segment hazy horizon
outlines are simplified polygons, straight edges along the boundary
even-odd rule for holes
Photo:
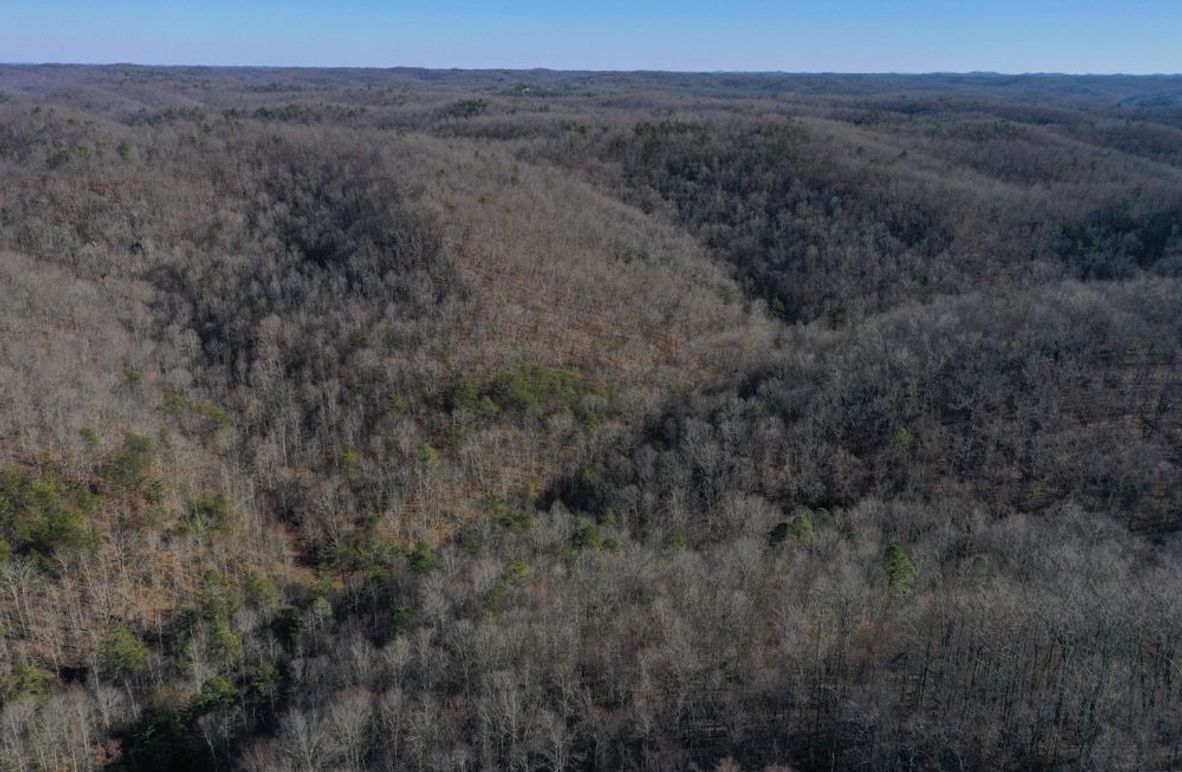
[[[1182,71],[1065,71],[939,70],[769,70],[713,69],[709,70],[645,68],[626,69],[606,68],[565,68],[541,66],[499,67],[460,67],[407,64],[376,65],[322,64],[224,64],[201,62],[147,62],[130,60],[88,61],[49,60],[37,61],[0,60],[0,66],[17,67],[133,67],[161,69],[296,70],[341,70],[372,71],[417,70],[450,72],[531,72],[609,74],[663,74],[686,75],[816,76],[880,77],[885,76],[910,77],[936,76],[1059,77],[1108,77],[1169,78],[1182,77]]]
[[[182,66],[479,69],[548,69],[561,71],[802,73],[817,74],[914,74],[994,72],[999,74],[1134,75],[1182,73],[1182,49],[1175,44],[1182,26],[1182,7],[1162,0],[1077,4],[1059,0],[1029,3],[1005,0],[982,7],[953,7],[931,0],[889,5],[868,0],[774,4],[759,0],[739,0],[725,7],[702,0],[679,4],[661,0],[630,4],[613,0],[588,8],[567,8],[526,0],[495,8],[465,0],[419,5],[364,0],[231,3],[217,0],[198,7],[168,6],[132,0],[95,6],[78,0],[15,1],[0,36],[0,59],[15,63],[142,64],[146,66]]]

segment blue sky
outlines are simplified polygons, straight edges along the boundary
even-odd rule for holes
[[[1182,72],[1182,0],[1001,0],[970,2],[955,0],[707,1],[625,0],[481,2],[466,0],[402,2],[370,0],[210,0],[181,3],[164,0],[0,0],[0,62],[134,62],[152,64],[189,64],[390,66],[784,71],[901,72],[992,70],[1004,72]]]

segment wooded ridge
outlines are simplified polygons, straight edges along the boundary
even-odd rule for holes
[[[0,81],[0,768],[18,770],[706,769],[711,770],[1166,770],[1182,763],[1182,77],[856,76],[2,65]]]

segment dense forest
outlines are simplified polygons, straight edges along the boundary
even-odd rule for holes
[[[0,66],[0,768],[7,770],[829,770],[1182,770],[1182,77],[681,75],[637,73]]]

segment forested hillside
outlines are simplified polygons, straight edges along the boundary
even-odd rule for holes
[[[1182,766],[1182,78],[1026,76],[821,76],[0,66],[0,768],[18,770],[841,770],[1176,769]]]

